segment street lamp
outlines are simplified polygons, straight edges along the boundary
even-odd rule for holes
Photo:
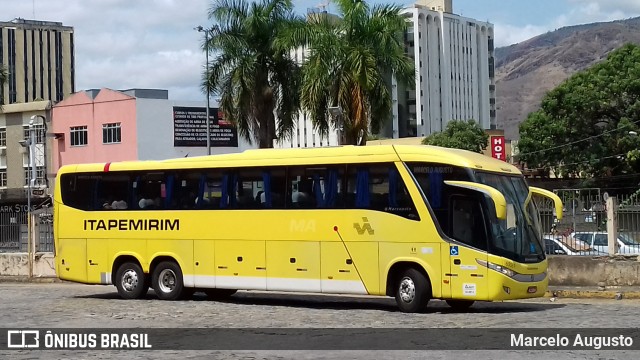
[[[31,205],[32,189],[34,185],[37,175],[34,158],[36,140],[34,134],[35,131],[34,124],[37,117],[41,117],[44,122],[44,117],[35,115],[30,118],[28,129],[28,136],[26,140],[19,141],[20,145],[27,148],[29,160],[28,165],[30,171],[27,172],[27,187],[28,191],[27,196],[27,240],[29,259],[29,277],[32,277],[32,273],[33,269],[32,264],[32,255],[33,251],[32,246],[32,228],[31,214],[32,216]]]
[[[206,119],[207,155],[211,155],[210,129],[210,95],[209,72],[209,36],[211,32],[218,28],[215,25],[210,28],[206,29],[201,26],[198,26],[194,29],[200,32],[204,32],[205,36],[206,69]]]

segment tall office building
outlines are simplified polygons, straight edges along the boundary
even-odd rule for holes
[[[8,22],[0,22],[0,63],[8,72],[8,78],[4,88],[0,90],[0,103],[5,104],[23,103],[38,100],[49,100],[57,102],[75,91],[74,46],[74,32],[72,27],[64,26],[59,22],[40,21],[20,19],[15,19]]]
[[[408,26],[403,36],[406,53],[414,60],[416,71],[415,87],[400,84],[390,75],[388,81],[393,101],[392,118],[381,130],[379,135],[383,138],[418,138],[442,131],[450,120],[475,120],[485,129],[496,129],[494,63],[494,30],[492,24],[453,14],[452,0],[419,0],[413,5],[402,10],[402,14],[406,17]],[[314,128],[310,119],[305,114],[301,113],[292,139],[285,139],[273,144],[277,147],[308,147],[331,146],[338,144],[338,136],[336,128],[331,130],[328,137],[321,137]],[[304,61],[305,49],[291,50],[291,56],[300,63]]]
[[[495,106],[494,57],[494,32],[492,24],[453,14],[452,0],[422,0],[402,12],[410,24],[404,35],[405,50],[414,60],[417,71],[415,87],[406,87],[392,79],[391,84],[394,103],[393,121],[382,131],[382,135],[390,138],[419,137],[442,131],[450,120],[461,120],[474,119],[485,129],[494,129],[496,123]]]

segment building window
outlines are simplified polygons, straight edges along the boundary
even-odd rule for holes
[[[120,143],[121,141],[121,123],[111,123],[109,124],[103,124],[103,144],[107,144]]]
[[[35,142],[37,144],[44,144],[46,135],[45,132],[45,125],[43,124],[34,124],[33,127],[35,131],[34,130]],[[29,140],[29,126],[27,125],[28,126],[23,126],[23,136],[24,140]]]
[[[88,144],[88,133],[87,126],[79,126],[77,127],[71,127],[70,130],[70,136],[71,146],[83,146]]]
[[[7,170],[5,169],[0,169],[0,188],[8,187],[7,186]]]
[[[35,185],[41,185],[46,183],[45,180],[46,171],[44,166],[37,166],[36,169],[36,178]],[[24,167],[24,172],[25,186],[28,186],[31,173],[30,174],[31,169],[29,166],[25,166],[27,167]]]
[[[0,146],[6,146],[6,128],[0,128]]]

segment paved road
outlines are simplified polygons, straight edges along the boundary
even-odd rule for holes
[[[544,299],[496,303],[478,303],[467,313],[454,313],[441,301],[432,302],[426,314],[405,314],[397,311],[394,300],[389,298],[301,295],[248,292],[240,292],[227,302],[208,301],[205,297],[196,295],[193,300],[173,302],[159,301],[150,291],[146,300],[120,300],[113,286],[95,286],[63,283],[51,284],[0,284],[0,328],[85,328],[89,327],[100,328],[212,327],[241,328],[355,328],[370,327],[393,328],[445,328],[449,327],[492,328],[622,328],[640,328],[640,300],[582,300],[560,299],[554,302]],[[134,356],[146,358],[256,358],[306,359],[311,358],[372,358],[371,352],[353,351],[346,352],[270,351],[251,352],[197,351],[179,352],[173,351],[137,351]],[[24,351],[0,352],[0,358],[129,358],[133,353],[120,351],[97,352],[81,351],[76,352],[52,351],[37,353]],[[494,351],[454,352],[439,351],[427,353],[430,358],[476,359],[480,357],[495,358],[540,358],[545,353],[540,351]],[[574,351],[558,351],[550,353],[552,358],[621,358],[638,359],[640,352],[606,351],[578,352]],[[390,358],[424,358],[427,352],[396,351],[375,354]]]

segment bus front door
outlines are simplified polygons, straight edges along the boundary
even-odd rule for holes
[[[450,272],[451,298],[465,300],[488,300],[488,269],[479,263],[486,263],[488,256],[486,251],[487,245],[487,239],[481,205],[474,197],[460,196],[453,196],[450,203],[451,215],[451,237],[456,241],[449,243]]]

